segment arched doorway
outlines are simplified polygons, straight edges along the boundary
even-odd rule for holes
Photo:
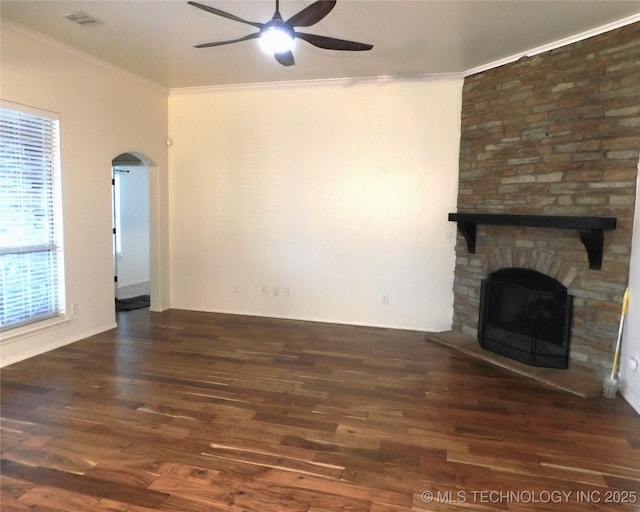
[[[151,286],[150,192],[149,166],[134,153],[122,153],[112,160],[113,224],[113,233],[114,291],[116,311],[126,311],[150,306]]]
[[[120,208],[120,237],[116,249],[116,236],[119,232],[114,232],[114,298],[123,299],[145,295],[151,302],[151,310],[162,311],[160,292],[161,286],[160,279],[161,257],[159,230],[160,215],[159,210],[159,168],[145,155],[138,152],[130,151],[116,156],[111,163],[112,168],[114,228],[116,228],[116,207]],[[115,188],[115,182],[119,182],[118,195]],[[117,195],[120,203],[115,204]]]

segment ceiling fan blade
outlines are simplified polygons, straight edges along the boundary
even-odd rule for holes
[[[237,39],[215,42],[205,43],[193,46],[196,48],[202,48],[218,46],[239,42],[247,40],[259,38],[261,33],[257,32],[259,33],[254,33]]]
[[[277,61],[281,64],[285,66],[290,66],[295,64],[295,61],[293,55],[291,51],[287,51],[285,52],[275,53],[274,56]]]
[[[193,6],[206,11],[213,14],[235,21],[247,24],[255,27],[261,29],[264,25],[261,23],[248,21],[243,19],[239,17],[216,8],[196,2],[192,1],[188,1],[187,3]]]
[[[285,23],[290,27],[308,27],[318,22],[326,16],[334,7],[336,3],[336,0],[319,0],[305,8],[290,18]]]
[[[319,35],[295,32],[295,37],[302,39],[317,47],[325,49],[334,50],[357,51],[364,51],[372,49],[373,45],[328,37]]]

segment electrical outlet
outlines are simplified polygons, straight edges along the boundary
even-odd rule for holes
[[[280,292],[279,287],[275,286],[274,288],[273,286],[273,296],[279,296]]]
[[[382,303],[385,305],[389,304],[389,296],[387,295],[383,295],[382,299]]]
[[[289,297],[290,295],[290,291],[288,287],[284,287],[282,290],[282,293],[284,297]]]

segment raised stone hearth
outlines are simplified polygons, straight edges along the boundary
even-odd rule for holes
[[[474,337],[451,331],[427,334],[426,340],[435,342],[448,346],[473,357],[533,379],[551,386],[585,398],[601,396],[602,382],[596,378],[574,370],[563,370],[535,367],[527,365],[501,355],[482,349]]]

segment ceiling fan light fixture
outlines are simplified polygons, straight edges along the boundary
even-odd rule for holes
[[[264,52],[272,55],[278,53],[286,52],[292,50],[294,43],[294,38],[291,32],[282,27],[276,26],[268,26],[263,29],[260,34],[259,41],[260,47]]]
[[[221,17],[255,27],[259,30],[236,39],[217,41],[195,45],[195,48],[203,48],[219,46],[250,40],[257,39],[262,50],[272,55],[277,62],[284,66],[291,66],[296,63],[292,51],[295,39],[301,39],[318,48],[332,50],[364,51],[373,49],[373,45],[340,39],[332,37],[295,31],[295,27],[308,27],[314,25],[326,17],[336,4],[337,0],[316,0],[285,21],[279,11],[280,0],[275,0],[275,11],[271,19],[265,23],[249,21],[214,7],[189,0],[187,4]]]

